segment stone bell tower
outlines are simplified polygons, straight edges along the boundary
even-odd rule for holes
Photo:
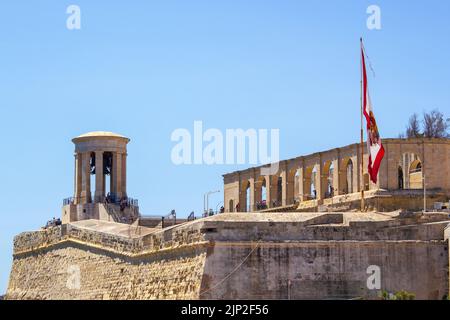
[[[132,222],[139,216],[137,201],[127,197],[126,177],[127,145],[130,139],[121,135],[110,132],[97,131],[84,134],[71,140],[75,145],[75,155],[74,196],[64,200],[63,213],[63,223],[88,219],[97,219],[128,223]]]

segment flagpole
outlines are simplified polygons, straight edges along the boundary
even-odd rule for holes
[[[362,64],[362,55],[360,58],[360,69],[361,73],[360,88],[360,106],[361,104],[360,111],[361,111],[360,120],[361,125],[360,128],[360,138],[361,160],[361,174],[360,172],[361,177],[360,181],[361,185],[361,212],[363,212],[365,208],[364,197],[364,174],[363,176],[364,170],[364,153],[363,132],[363,96],[362,98],[363,92],[363,88],[362,79],[363,75]],[[360,40],[361,48],[361,54],[364,54],[363,47],[363,41],[361,36]]]

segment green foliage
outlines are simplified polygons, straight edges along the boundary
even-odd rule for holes
[[[383,300],[414,300],[415,298],[415,294],[413,293],[408,292],[404,290],[397,291],[395,294],[394,292],[394,294],[384,290],[381,293],[381,297],[379,297]]]

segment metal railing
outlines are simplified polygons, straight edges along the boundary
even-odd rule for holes
[[[74,198],[73,197],[69,197],[64,199],[63,198],[63,203],[64,207],[66,205],[72,204],[74,202]]]
[[[136,199],[129,197],[121,197],[123,198],[117,197],[115,193],[110,193],[106,196],[98,197],[94,197],[93,202],[96,203],[105,203],[123,205],[133,207],[138,207],[139,205],[138,199]],[[75,202],[75,198],[73,197],[70,197],[63,199],[63,206],[67,205],[76,203]],[[80,199],[76,199],[79,201],[76,201],[78,204]]]
[[[196,220],[195,215],[193,210],[189,215],[187,219],[189,221],[195,220],[195,218]]]

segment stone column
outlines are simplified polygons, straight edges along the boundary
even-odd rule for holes
[[[81,170],[81,186],[82,184],[81,190],[80,203],[84,204],[92,202],[91,201],[90,179],[90,156],[91,156],[90,152],[86,152],[81,154],[82,161]]]
[[[80,153],[75,153],[74,158],[75,156],[75,176],[74,197],[74,203],[76,204],[80,203],[82,183],[82,158]]]
[[[287,171],[286,184],[286,205],[290,205],[294,203],[294,200],[296,196],[295,193],[295,187],[296,171],[295,171],[292,173],[291,171]]]
[[[96,175],[96,183],[95,188],[96,186],[95,195],[95,202],[103,202],[103,200],[105,196],[104,174],[103,167],[103,151],[96,151],[95,154],[95,159],[96,169],[95,167]]]
[[[356,192],[360,192],[362,189],[364,184],[363,180],[363,176],[361,174],[361,148],[359,144],[358,144],[356,148],[356,153],[357,151],[356,158],[356,163],[354,163],[354,170],[356,166],[356,180],[354,185],[356,186],[356,190],[353,191]]]
[[[311,181],[313,173],[312,172],[312,168],[311,170],[308,168],[304,166],[303,167],[303,171],[302,169],[303,174],[301,174],[303,178],[302,180],[303,182],[303,201],[308,200],[313,196],[311,193]]]
[[[126,170],[127,153],[123,153],[122,156],[122,190],[122,194],[125,198],[127,196],[126,179],[127,179],[126,176],[127,168]]]
[[[268,208],[270,208],[272,207],[273,195],[274,194],[273,189],[274,189],[272,183],[272,176],[268,175],[266,177],[265,175],[266,183],[266,204]]]
[[[115,194],[116,200],[116,201],[121,199],[122,195],[122,156],[120,153],[114,152],[113,155],[113,159],[112,168],[113,174],[112,178],[113,182],[113,193]]]
[[[239,211],[242,212],[246,212],[247,210],[247,197],[246,195],[247,191],[242,189],[240,189],[239,202]]]
[[[319,164],[317,165],[317,169],[315,177],[315,184],[316,190],[317,200],[320,200],[324,198],[324,192],[322,184],[323,176],[322,178],[323,169],[323,165],[321,160],[319,160]]]
[[[105,197],[109,191],[110,190],[106,190],[106,180],[107,178],[105,174],[103,174],[103,182],[104,190],[103,188],[104,192]]]
[[[305,195],[304,180],[304,165],[302,164],[298,171],[299,172],[298,179],[298,193],[299,201],[305,201],[306,199]]]
[[[273,201],[277,201],[277,194],[278,190],[277,186],[278,182],[278,175],[274,176],[267,176],[267,180],[266,183],[269,182],[266,186],[266,200],[268,208],[273,208]]]
[[[281,206],[286,206],[287,204],[288,192],[287,194],[288,183],[287,179],[288,177],[287,164],[285,161],[283,164],[283,170],[280,175],[282,179],[282,183],[281,184],[282,188],[281,197]]]
[[[253,206],[252,210],[255,211],[257,211],[256,204],[257,202],[261,202],[262,200],[262,182],[258,180],[255,179],[254,181],[253,192]]]
[[[340,193],[341,195],[349,193],[349,189],[347,187],[347,182],[348,178],[347,174],[347,170],[348,162],[346,165],[341,159],[339,169],[339,185]]]
[[[352,159],[353,165],[353,180],[352,185],[353,189],[353,193],[359,192],[361,191],[360,187],[361,183],[361,176],[360,171],[361,165],[360,161],[361,161],[359,156],[355,156],[353,161]],[[358,150],[359,153],[359,148],[357,148]]]
[[[108,192],[112,195],[115,191],[115,177],[114,160],[114,153],[111,153],[111,161],[110,178],[110,189]]]
[[[74,189],[73,198],[76,199],[77,195],[77,155],[75,152],[74,157]]]
[[[334,196],[340,195],[342,192],[341,188],[340,187],[341,183],[340,182],[341,173],[340,175],[340,159],[338,155],[338,158],[334,160],[333,161],[333,190]]]
[[[321,190],[321,194],[320,198],[323,199],[325,199],[325,194],[327,193],[328,189],[328,183],[329,171],[327,174],[323,168],[322,167],[321,173],[320,184]]]

